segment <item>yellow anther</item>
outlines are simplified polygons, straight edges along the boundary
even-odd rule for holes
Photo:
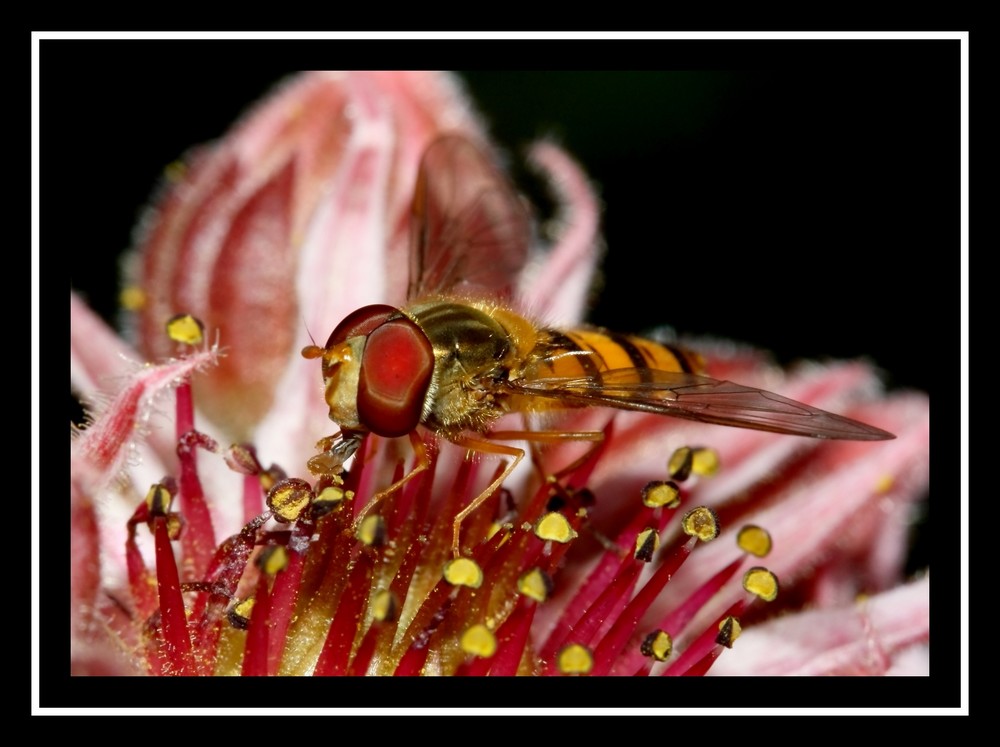
[[[340,510],[346,501],[351,500],[354,496],[354,492],[345,490],[336,486],[327,486],[320,491],[313,501],[313,513],[317,516],[321,516],[334,511]]]
[[[553,584],[551,578],[545,572],[538,568],[533,568],[524,574],[518,579],[517,586],[519,592],[523,595],[538,602],[544,602],[552,592]]]
[[[201,344],[203,337],[204,328],[200,320],[189,314],[182,314],[173,317],[167,321],[166,330],[169,338],[176,342],[191,345]]]
[[[562,514],[557,512],[549,512],[539,519],[534,528],[535,535],[543,540],[561,543],[567,543],[578,537],[577,533]]]
[[[184,524],[180,515],[175,513],[171,513],[166,515],[167,525],[167,529],[168,535],[171,540],[177,540],[180,536]]]
[[[274,575],[288,566],[288,553],[286,548],[282,545],[270,545],[263,550],[258,557],[256,563],[258,568],[267,575]]]
[[[169,182],[176,183],[180,181],[186,176],[188,169],[186,165],[180,161],[173,161],[164,168],[164,176]]]
[[[779,589],[778,581],[775,575],[767,569],[762,567],[753,567],[744,574],[743,581],[743,586],[745,590],[768,602],[772,601],[777,597]]]
[[[692,458],[691,469],[693,473],[703,477],[711,477],[718,471],[720,464],[720,460],[717,452],[710,448],[700,447],[692,450]]]
[[[473,588],[478,588],[481,584],[483,580],[483,574],[481,568],[472,560],[468,558],[456,558],[445,564],[443,574],[444,579],[450,584],[458,586],[465,586]]]
[[[642,491],[642,500],[644,505],[651,508],[657,508],[662,507],[675,508],[680,505],[679,494],[679,487],[673,481],[652,481],[645,486]]]
[[[261,471],[258,477],[263,491],[267,493],[273,489],[275,485],[286,478],[285,472],[273,465],[269,469]]]
[[[493,657],[497,649],[497,639],[485,624],[476,624],[467,629],[461,636],[460,645],[463,651],[467,654],[483,658]]]
[[[398,602],[395,595],[389,590],[379,590],[374,595],[371,602],[371,609],[373,618],[377,621],[382,622],[391,622],[396,620],[398,614],[399,608]]]
[[[743,551],[758,557],[764,557],[769,554],[772,548],[772,541],[768,532],[764,529],[755,525],[747,525],[741,528],[737,536],[737,544]]]
[[[574,643],[563,647],[559,652],[557,656],[557,665],[560,672],[564,674],[586,674],[591,671],[593,664],[593,656],[590,650],[583,645]]]
[[[145,306],[147,301],[147,296],[144,290],[137,286],[127,286],[120,291],[119,296],[119,303],[122,308],[128,311],[135,312],[142,310]]]

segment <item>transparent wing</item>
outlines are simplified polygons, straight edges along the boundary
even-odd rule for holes
[[[604,406],[673,416],[703,422],[818,438],[852,440],[882,440],[894,438],[892,433],[756,388],[688,373],[670,372],[639,367],[612,370],[585,377],[567,378],[543,378],[514,382],[509,385],[511,393],[557,400],[566,406]]]
[[[530,219],[525,207],[505,177],[479,148],[461,136],[448,135],[435,140],[424,153],[419,171],[412,208],[409,300],[465,287],[502,296],[510,293],[516,277],[526,261],[530,238]]]

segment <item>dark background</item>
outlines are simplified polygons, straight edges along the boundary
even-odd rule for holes
[[[553,135],[579,160],[599,188],[604,206],[604,287],[589,320],[620,331],[638,331],[669,323],[682,334],[713,335],[744,341],[773,351],[779,359],[867,357],[883,369],[889,387],[917,387],[933,394],[935,476],[957,475],[959,368],[959,42],[795,42],[211,42],[45,41],[41,43],[41,208],[43,323],[64,313],[65,293],[43,281],[66,267],[72,284],[108,319],[115,318],[118,255],[129,246],[132,227],[165,167],[190,146],[220,137],[243,110],[292,70],[324,68],[476,68],[462,75],[498,142],[514,150],[539,136]],[[957,512],[939,511],[933,524],[936,536],[957,537]],[[939,579],[957,577],[956,555],[937,551],[933,562]],[[935,584],[934,597],[947,610],[956,609],[946,584]],[[915,567],[926,566],[926,548],[917,547]],[[959,492],[947,483],[938,496],[949,500]],[[949,620],[938,615],[935,640]]]

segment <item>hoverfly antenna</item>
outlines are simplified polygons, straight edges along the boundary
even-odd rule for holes
[[[318,346],[308,327],[308,324],[303,317],[303,324],[306,330],[307,335],[312,343],[304,347],[301,352],[302,357],[310,360],[322,357],[324,349]]]

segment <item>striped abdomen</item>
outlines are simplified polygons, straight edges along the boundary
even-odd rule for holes
[[[649,381],[651,370],[704,374],[704,363],[699,355],[673,346],[634,336],[618,334],[596,329],[579,329],[567,331],[543,329],[538,332],[537,344],[529,357],[532,367],[531,378],[561,377],[572,378],[581,377],[599,380],[601,375],[608,371],[634,370],[635,382]]]

